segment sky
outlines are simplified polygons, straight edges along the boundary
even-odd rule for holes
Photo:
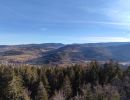
[[[76,43],[84,43],[107,42],[129,42],[130,40],[130,0],[0,0],[0,45],[15,44],[19,44],[42,43],[63,43],[67,44]]]

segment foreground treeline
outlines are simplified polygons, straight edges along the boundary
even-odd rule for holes
[[[126,69],[120,68],[122,67],[118,64],[111,61],[109,63],[103,64],[99,64],[95,61],[94,61],[85,66],[81,65],[75,65],[68,67],[64,68],[60,67],[56,67],[50,66],[52,67],[42,66],[35,67],[28,65],[21,65],[17,66],[9,65],[8,66],[0,65],[0,100],[130,100],[130,66]]]

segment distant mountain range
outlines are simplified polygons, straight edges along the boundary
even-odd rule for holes
[[[121,62],[130,62],[130,42],[113,42],[109,43],[95,43],[77,44],[72,44],[66,45],[59,43],[53,43],[37,44],[19,45],[14,45],[10,46],[6,45],[1,45],[0,48],[0,62],[3,63],[18,63],[37,64],[56,64],[73,63],[86,62],[92,60],[103,61],[107,61],[110,59]]]

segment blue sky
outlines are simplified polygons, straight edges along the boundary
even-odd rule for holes
[[[130,0],[0,0],[0,44],[17,44],[40,43],[46,43],[50,42],[59,43],[74,43],[107,42],[123,42],[130,41]]]

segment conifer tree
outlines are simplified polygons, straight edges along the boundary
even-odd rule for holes
[[[69,97],[71,97],[72,94],[71,83],[68,77],[69,76],[66,76],[63,84],[63,92],[67,100]]]
[[[47,77],[45,73],[47,73],[45,71],[41,69],[40,71],[39,78],[41,81],[42,83],[43,81],[43,84],[47,92],[50,92],[50,88],[49,83]]]
[[[11,72],[13,72],[12,69],[13,68],[7,68],[4,66],[0,65],[0,100],[4,100],[6,96],[6,92],[5,94],[6,90],[7,85],[8,87],[8,83],[11,79],[12,80],[13,73]]]
[[[36,100],[48,100],[48,95],[44,86],[42,82],[39,82],[39,85],[37,91]]]
[[[97,62],[95,61],[94,61],[90,63],[90,73],[89,74],[90,78],[90,82],[93,84],[97,84],[99,80],[99,71],[100,69]]]
[[[65,95],[64,97],[63,91],[57,91],[59,92],[55,92],[55,95],[50,99],[53,100],[65,100]]]
[[[7,100],[30,100],[27,94],[26,92],[25,94],[25,90],[23,86],[22,87],[22,82],[20,78],[20,77],[14,75],[12,79],[8,84],[7,91],[6,89],[7,93]]]

